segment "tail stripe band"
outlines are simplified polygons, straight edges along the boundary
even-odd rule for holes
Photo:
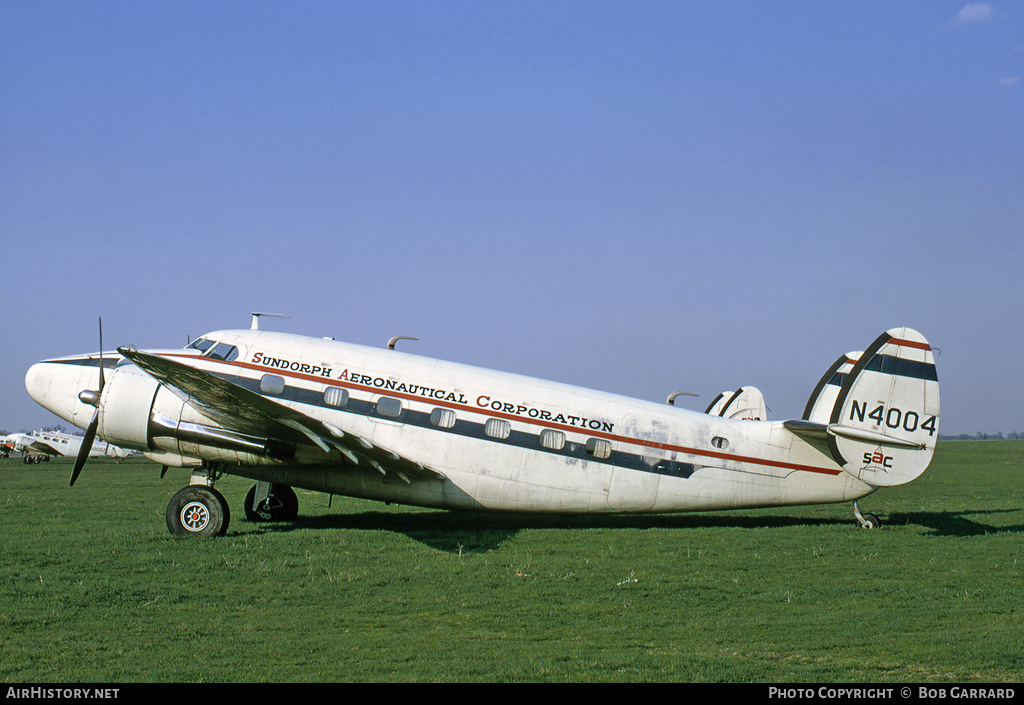
[[[864,369],[892,375],[933,381],[937,381],[937,376],[935,364],[901,358],[888,355],[876,354],[868,363]]]

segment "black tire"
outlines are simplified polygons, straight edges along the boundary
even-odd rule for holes
[[[273,484],[267,497],[261,504],[259,508],[253,509],[253,502],[256,491],[256,485],[252,486],[245,496],[244,509],[247,520],[253,522],[282,521],[292,521],[298,517],[298,500],[294,491],[290,486]]]
[[[865,513],[862,515],[864,522],[863,527],[867,529],[875,529],[881,527],[881,521],[878,516],[870,513]]]
[[[230,520],[230,512],[227,502],[219,492],[210,486],[190,485],[177,492],[169,503],[166,512],[166,522],[171,535],[187,537],[207,537],[225,534]]]

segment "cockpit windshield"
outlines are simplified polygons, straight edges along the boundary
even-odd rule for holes
[[[186,346],[186,349],[196,349],[202,352],[204,352],[214,345],[214,341],[203,338],[199,338]]]
[[[231,361],[237,358],[239,354],[238,348],[226,343],[220,343],[204,338],[200,338],[188,345],[185,349],[195,349],[201,351],[203,357],[227,361]]]

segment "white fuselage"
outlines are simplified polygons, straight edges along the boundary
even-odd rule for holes
[[[212,333],[204,337],[238,349],[230,361],[200,356],[193,350],[160,353],[222,377],[431,469],[444,478],[395,481],[374,470],[318,456],[314,447],[298,451],[290,462],[248,455],[207,454],[201,444],[182,456],[226,463],[225,472],[314,490],[431,507],[530,512],[587,513],[668,512],[852,501],[875,490],[846,472],[825,453],[778,422],[734,420],[612,394],[388,350],[267,331],[233,330]],[[37,401],[72,423],[85,427],[93,410],[75,396],[97,377],[96,366],[74,372],[69,358],[34,365],[25,382]],[[124,360],[116,369],[108,369],[101,416],[113,412],[114,393],[135,394],[127,378],[147,374]],[[139,386],[151,418],[160,415],[183,420],[182,401],[163,388]],[[151,439],[112,436],[99,429],[110,442],[145,451],[157,451]],[[56,373],[69,377],[66,386],[53,382]],[[188,410],[188,421],[204,420]]]

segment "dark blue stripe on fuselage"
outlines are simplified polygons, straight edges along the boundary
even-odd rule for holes
[[[693,464],[614,450],[609,458],[598,458],[586,452],[585,444],[566,439],[564,446],[557,450],[541,445],[540,435],[513,429],[507,438],[496,438],[485,433],[485,424],[458,418],[452,428],[441,428],[431,423],[429,412],[412,409],[403,401],[401,414],[397,417],[384,416],[378,413],[376,404],[372,401],[350,397],[343,408],[326,404],[322,392],[286,385],[280,394],[267,394],[260,389],[260,381],[242,376],[218,374],[217,376],[257,394],[273,399],[280,399],[390,422],[403,424],[490,442],[494,442],[540,452],[633,470],[688,479],[700,466]]]
[[[98,358],[79,358],[50,360],[44,361],[49,364],[62,364],[85,367],[103,367],[107,369],[114,369],[122,359],[120,355],[112,353],[109,357],[104,357],[102,361]]]

